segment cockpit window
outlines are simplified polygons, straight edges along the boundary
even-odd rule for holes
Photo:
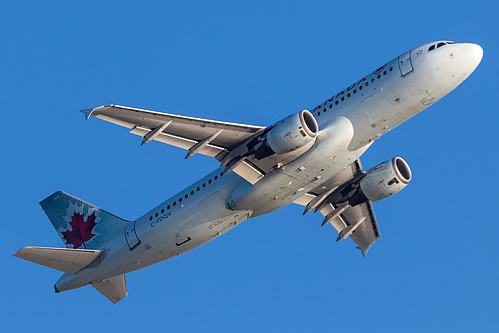
[[[435,44],[429,47],[428,51],[431,51],[435,49],[435,48],[439,48],[445,45],[450,44],[457,44],[454,42],[440,42],[437,44]]]

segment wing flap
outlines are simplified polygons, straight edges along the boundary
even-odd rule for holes
[[[28,246],[15,253],[14,256],[20,258],[45,266],[70,274],[74,274],[92,263],[103,251],[101,250],[76,249],[62,248],[56,248],[34,247]]]
[[[233,169],[233,171],[253,185],[257,182],[266,175],[262,172],[255,166],[250,162],[245,159]]]

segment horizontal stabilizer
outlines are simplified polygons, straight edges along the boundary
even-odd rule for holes
[[[15,253],[14,256],[20,258],[42,265],[70,274],[74,274],[92,263],[103,251],[99,250],[72,249],[62,248],[56,248],[34,247],[28,246]]]
[[[121,275],[114,278],[91,284],[93,287],[107,298],[113,303],[117,303],[128,295],[127,290],[125,275]]]

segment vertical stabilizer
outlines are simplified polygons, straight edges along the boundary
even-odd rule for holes
[[[40,204],[67,248],[79,249],[101,249],[104,243],[119,231],[123,231],[125,227],[129,222],[113,215],[101,209],[81,200],[62,191],[58,191],[40,202]]]

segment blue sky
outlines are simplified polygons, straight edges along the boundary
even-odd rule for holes
[[[13,332],[66,330],[73,332],[135,331],[148,328],[161,331],[252,332],[368,331],[441,332],[498,331],[499,290],[497,192],[497,87],[497,3],[488,1],[348,2],[340,4],[329,1],[209,1],[146,2],[106,1],[64,2],[3,2],[0,12],[1,59],[0,102],[3,117],[1,135],[3,155],[1,200],[2,226],[0,292],[3,330]],[[363,259],[351,240],[335,243],[336,233],[330,228],[320,228],[321,215],[302,216],[302,206],[291,205],[264,217],[249,220],[218,239],[190,253],[127,276],[129,296],[115,306],[90,287],[54,295],[52,287],[61,273],[10,256],[25,245],[64,246],[37,202],[61,189],[122,217],[132,220],[218,166],[216,160],[198,155],[185,162],[185,151],[156,142],[140,147],[140,138],[117,126],[94,119],[85,122],[78,110],[112,103],[198,117],[266,126],[300,109],[311,108],[398,55],[414,47],[440,39],[478,43],[485,49],[482,64],[463,85],[434,105],[376,142],[361,159],[366,169],[394,156],[403,156],[413,169],[413,182],[401,193],[374,204],[382,236]]]

